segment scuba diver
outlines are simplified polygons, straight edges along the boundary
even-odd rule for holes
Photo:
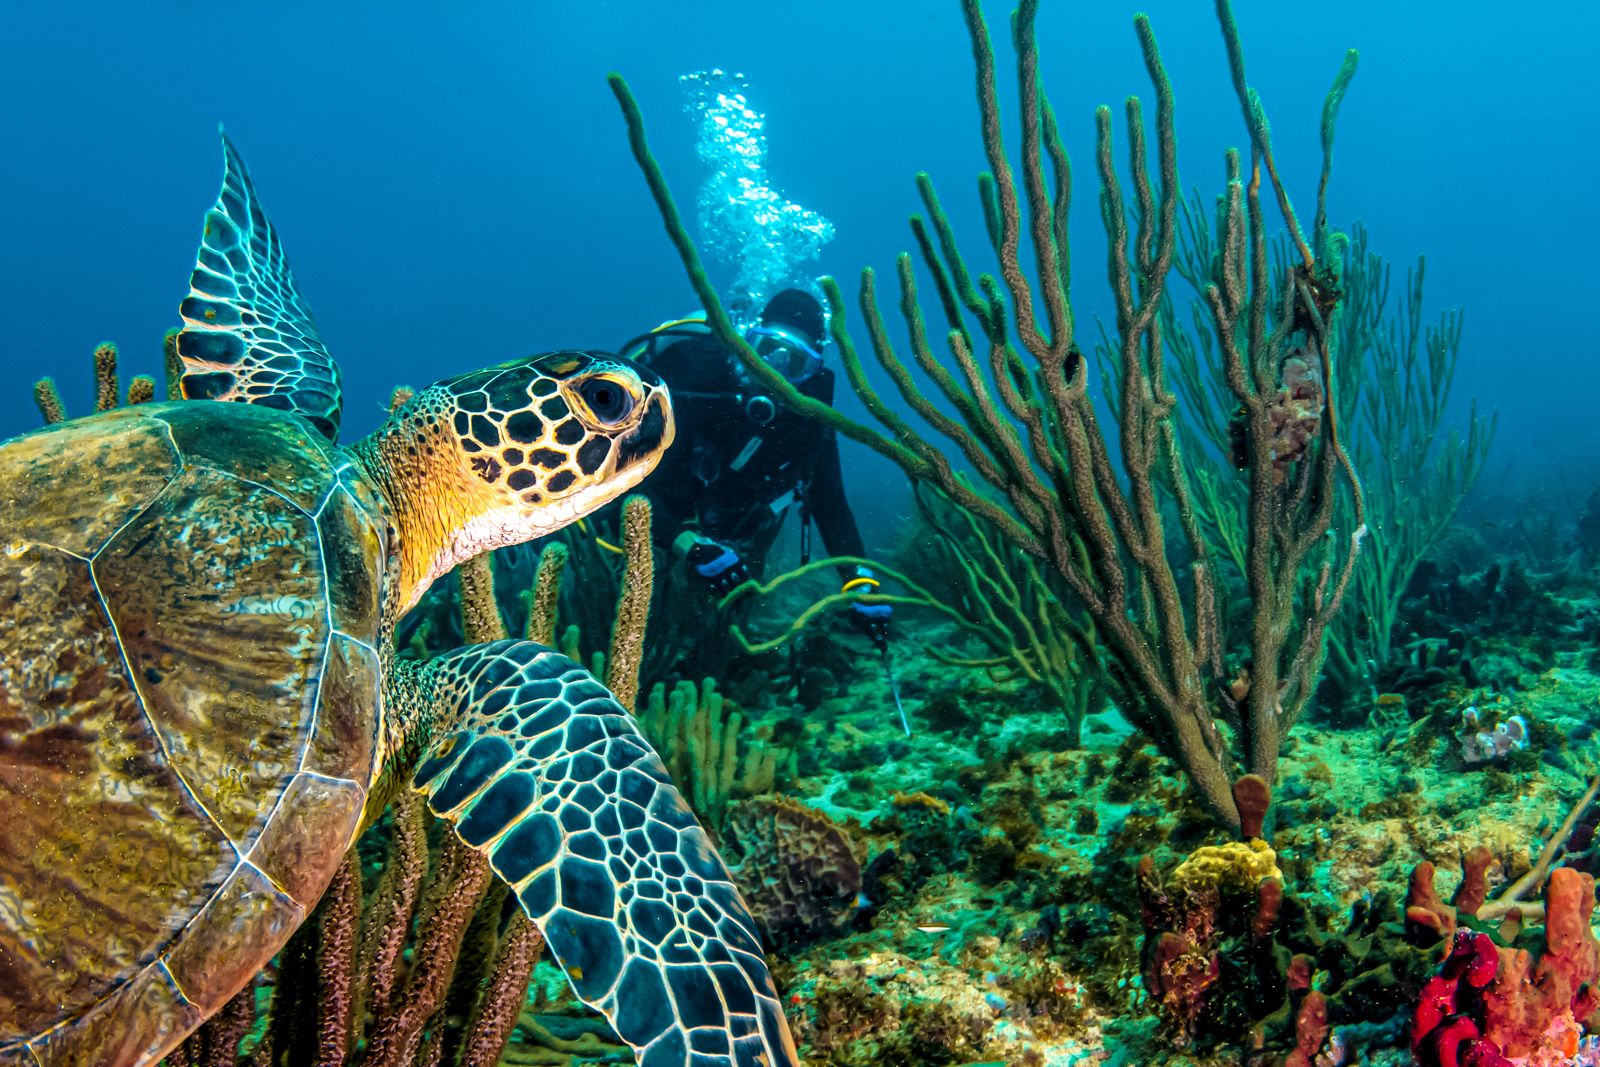
[[[796,508],[801,520],[801,564],[807,562],[813,520],[830,555],[864,556],[864,545],[844,490],[837,440],[831,428],[786,409],[761,389],[733,351],[717,340],[700,314],[666,323],[624,345],[624,354],[651,367],[668,385],[677,417],[678,439],[642,489],[652,502],[657,544],[671,544],[691,578],[716,598],[759,572],[790,508]],[[820,355],[827,339],[821,305],[810,293],[790,287],[775,294],[745,336],[750,345],[804,395],[832,404],[836,377]],[[848,620],[881,651],[887,647],[892,611],[890,605],[852,603]],[[866,567],[845,568],[843,591],[869,591],[878,584]]]

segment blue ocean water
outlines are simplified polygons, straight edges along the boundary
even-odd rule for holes
[[[88,352],[101,339],[120,342],[126,371],[158,369],[160,333],[170,326],[221,166],[213,127],[224,122],[251,166],[347,384],[347,436],[375,424],[389,391],[538,349],[611,346],[694,303],[626,146],[604,73],[621,71],[639,95],[662,166],[687,205],[701,177],[678,75],[715,66],[744,73],[768,124],[771,175],[787,197],[830,218],[838,230],[815,269],[853,281],[864,264],[887,270],[910,241],[904,218],[917,207],[912,175],[929,170],[972,248],[982,242],[972,178],[982,167],[966,38],[954,3],[695,3],[606,0],[592,3],[200,4],[9,5],[0,51],[6,167],[0,173],[0,317],[9,387],[0,392],[0,428],[9,435],[36,423],[25,383],[50,372],[78,411],[89,394]],[[1366,1],[1339,5],[1238,5],[1247,57],[1303,215],[1315,184],[1319,103],[1346,46],[1361,48],[1361,67],[1342,114],[1330,206],[1335,223],[1364,220],[1376,247],[1400,265],[1426,252],[1430,304],[1466,308],[1467,333],[1456,397],[1479,396],[1503,413],[1499,452],[1490,472],[1524,481],[1561,468],[1586,490],[1600,433],[1591,413],[1597,346],[1586,324],[1586,268],[1598,225],[1586,178],[1600,168],[1600,135],[1586,53],[1600,21],[1592,5],[1567,3],[1512,10],[1501,5]],[[1108,313],[1092,163],[1092,108],[1149,91],[1130,24],[1135,4],[1045,4],[1039,28],[1045,78],[1076,165],[1074,247],[1080,322]],[[1156,0],[1148,9],[1176,88],[1182,182],[1209,192],[1220,186],[1222,149],[1243,137],[1210,4]],[[855,474],[898,485],[900,476],[866,456]],[[1007,7],[990,4],[991,25],[1004,27]]]

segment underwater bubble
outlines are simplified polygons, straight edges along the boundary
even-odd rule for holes
[[[766,164],[765,115],[750,107],[742,75],[710,70],[683,75],[679,79],[687,94],[686,109],[698,124],[696,152],[709,173],[700,189],[697,205],[702,249],[736,268],[736,275],[726,301],[737,318],[751,318],[773,292],[790,285],[812,288],[800,266],[819,257],[822,247],[835,236],[830,220],[787,199],[774,186]]]

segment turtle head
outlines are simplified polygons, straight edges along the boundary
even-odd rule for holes
[[[582,517],[631,489],[654,468],[675,434],[668,389],[652,371],[606,352],[562,351],[517,360],[436,383],[412,397],[354,451],[383,490],[399,527],[403,611],[412,606],[433,580],[481,552],[542,537]]]
[[[637,484],[654,467],[675,435],[667,388],[651,370],[605,352],[563,351],[517,360],[441,382],[418,395],[398,415],[404,420],[414,408],[449,419],[447,442],[453,444],[462,475],[469,476],[503,519],[521,528],[516,542],[545,535],[591,512]]]

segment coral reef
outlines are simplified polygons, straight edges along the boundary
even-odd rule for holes
[[[1257,835],[1245,840],[1196,848],[1163,879],[1157,877],[1152,857],[1142,859],[1137,870],[1141,917],[1145,932],[1142,969],[1144,982],[1176,1048],[1212,1047],[1236,1041],[1247,1032],[1262,1038],[1271,1022],[1293,1014],[1292,1049],[1287,1064],[1307,1064],[1321,1050],[1328,1034],[1329,1006],[1322,991],[1311,988],[1316,959],[1311,954],[1292,954],[1278,928],[1285,906],[1285,882],[1274,849]],[[1235,785],[1236,802],[1245,815],[1245,833],[1261,833],[1270,795],[1263,779],[1248,776]]]
[[[1526,748],[1530,736],[1527,721],[1521,715],[1513,715],[1489,729],[1482,729],[1479,711],[1474,705],[1462,711],[1461,754],[1463,761],[1468,764],[1492,762],[1502,760],[1512,753]]]
[[[1183,768],[1208,811],[1226,828],[1240,823],[1230,790],[1235,762],[1271,781],[1287,732],[1314,696],[1327,630],[1349,587],[1366,529],[1359,485],[1334,417],[1321,418],[1293,464],[1280,468],[1273,451],[1290,422],[1308,432],[1304,411],[1288,421],[1279,393],[1287,360],[1317,365],[1329,415],[1336,411],[1329,322],[1341,303],[1339,242],[1328,232],[1324,205],[1336,114],[1356,64],[1349,52],[1324,106],[1323,167],[1314,229],[1308,242],[1279,177],[1259,95],[1248,88],[1236,24],[1226,0],[1216,6],[1249,142],[1248,159],[1229,153],[1216,256],[1201,289],[1223,381],[1239,406],[1248,489],[1242,515],[1249,613],[1242,626],[1219,612],[1219,577],[1195,513],[1195,478],[1177,445],[1178,403],[1165,381],[1161,308],[1176,249],[1178,192],[1172,92],[1150,23],[1138,15],[1134,26],[1156,96],[1156,176],[1151,173],[1143,107],[1134,97],[1125,109],[1132,156],[1127,185],[1115,172],[1110,109],[1097,112],[1097,158],[1117,333],[1102,369],[1120,439],[1120,470],[1088,390],[1088,364],[1074,337],[1066,270],[1067,159],[1039,77],[1034,0],[1021,4],[1014,21],[1022,132],[1021,191],[1003,141],[993,50],[977,0],[963,5],[977,69],[983,144],[991,170],[982,181],[985,220],[1014,313],[1015,338],[999,283],[985,275],[975,285],[927,176],[918,179],[931,224],[912,222],[948,328],[954,370],[936,357],[928,338],[910,256],[899,258],[898,279],[915,361],[956,419],[919,388],[891,344],[879,310],[873,271],[863,271],[860,306],[873,353],[906,402],[993,491],[987,495],[955,471],[951,455],[912,426],[870,385],[846,325],[845,299],[837,284],[826,284],[832,332],[855,392],[886,433],[867,427],[800,393],[746,345],[717,298],[647,145],[637,105],[619,76],[612,79],[638,160],[716,337],[738,353],[752,376],[790,406],[895,461],[913,480],[931,484],[1023,553],[1045,563],[1090,620],[1106,660],[1105,681],[1125,713]],[[1264,185],[1292,236],[1288,267],[1275,271],[1268,255],[1261,204]],[[1224,700],[1225,656],[1235,638],[1249,645],[1249,681]],[[1350,524],[1334,531],[1335,503],[1351,500]],[[1025,267],[1020,238],[1027,227],[1034,261]]]
[[[1556,629],[1537,659],[1526,647],[1528,628],[1547,629],[1548,618],[1488,611],[1464,595],[1468,607],[1444,615],[1502,687],[1467,689],[1455,673],[1385,705],[1399,717],[1381,728],[1303,723],[1287,748],[1276,785],[1246,778],[1233,783],[1242,839],[1222,838],[1170,765],[1110,709],[1087,715],[1078,748],[1066,745],[1059,711],[1024,677],[959,666],[910,648],[947,645],[957,630],[934,612],[910,621],[899,681],[920,729],[907,740],[894,722],[877,664],[829,659],[838,688],[795,713],[796,697],[769,689],[748,704],[722,700],[714,722],[708,714],[724,684],[652,688],[641,717],[661,721],[678,692],[678,735],[705,753],[723,753],[736,710],[737,778],[776,748],[783,798],[731,796],[721,824],[730,855],[745,804],[768,823],[739,873],[753,905],[770,887],[780,916],[805,915],[809,930],[773,931],[778,981],[806,1062],[821,1067],[875,1064],[1409,1065],[1413,1006],[1429,979],[1439,974],[1455,931],[1484,932],[1529,955],[1525,973],[1535,981],[1547,948],[1540,916],[1548,872],[1595,862],[1590,709],[1600,705],[1600,674],[1590,671],[1584,631]],[[563,998],[561,975],[536,966],[501,1062],[582,1065],[615,1061],[620,1050]],[[1529,722],[1529,745],[1501,764],[1466,767],[1459,756],[1460,710],[1475,703],[1491,722],[1519,713]],[[1149,971],[1165,931],[1182,936],[1197,979],[1187,1039],[1174,1016],[1185,1004],[1176,969]],[[483,982],[487,953],[464,950],[441,1016],[451,1050],[468,977]],[[1580,605],[1592,580],[1528,574],[1534,593]],[[1146,926],[1140,859],[1168,902],[1167,917]],[[825,868],[843,836],[858,866],[859,890]],[[783,843],[776,828],[779,808],[815,831]],[[486,930],[480,908],[462,942],[470,947]],[[391,830],[381,823],[362,845],[370,852]],[[1591,1041],[1595,1035],[1569,1026],[1561,1040]],[[1581,1043],[1571,1063],[1593,1054]]]
[[[849,833],[825,814],[781,795],[771,795],[737,803],[728,820],[724,838],[738,862],[732,868],[769,946],[789,946],[843,930],[858,909],[862,890],[862,860]]]
[[[1249,147],[1226,157],[1227,188],[1214,204],[1177,196],[1171,90],[1148,22],[1135,23],[1156,96],[1152,137],[1141,101],[1127,102],[1128,171],[1118,176],[1108,109],[1097,115],[1097,168],[1115,317],[1092,361],[1075,342],[1067,283],[1066,158],[1039,79],[1030,2],[1013,17],[1023,145],[1017,170],[1004,150],[993,49],[976,3],[966,2],[989,171],[978,184],[998,278],[970,272],[929,178],[917,179],[926,214],[911,223],[924,274],[902,255],[896,276],[911,358],[896,353],[869,270],[860,285],[861,330],[904,407],[877,392],[852,337],[841,289],[828,287],[832,335],[854,390],[881,431],[797,396],[740,344],[679,219],[627,86],[613,78],[636,158],[716,335],[737,350],[765,389],[898,464],[916,483],[928,549],[902,572],[942,574],[915,591],[962,614],[920,624],[935,639],[984,640],[989,656],[924,656],[905,673],[933,735],[891,740],[871,715],[821,701],[826,731],[809,729],[793,792],[836,818],[855,817],[871,858],[861,872],[866,904],[850,928],[805,949],[785,976],[801,1039],[825,1063],[1075,1062],[1292,1065],[1405,1062],[1407,1007],[1436,969],[1459,919],[1529,920],[1552,858],[1530,844],[1546,836],[1591,863],[1594,820],[1575,817],[1550,837],[1545,814],[1596,762],[1585,746],[1600,679],[1580,645],[1597,627],[1593,580],[1566,598],[1530,570],[1480,555],[1472,572],[1425,558],[1459,531],[1448,524],[1484,464],[1495,424],[1472,414],[1462,435],[1446,431],[1446,400],[1461,348],[1460,316],[1424,319],[1420,263],[1391,305],[1388,265],[1367,250],[1365,231],[1333,232],[1324,213],[1336,116],[1356,66],[1349,52],[1323,105],[1323,171],[1309,233],[1290,206],[1227,0],[1216,5]],[[1055,1027],[1006,992],[1060,987],[1081,994]],[[1427,854],[1459,854],[1465,873],[1450,905],[1434,891]],[[1086,674],[1136,732],[1052,680]],[[926,276],[932,287],[949,358],[937,354],[917,293]],[[1502,730],[1472,728],[1462,752],[1461,708],[1481,707]],[[1307,720],[1327,656],[1332,658],[1325,713]],[[1097,363],[1114,442],[1087,392]],[[938,1041],[911,1051],[920,1019],[941,1017]],[[1271,200],[1288,231],[1275,249],[1264,230]],[[1175,271],[1200,297],[1186,311],[1168,275]],[[1183,769],[1187,790],[1153,756],[1151,745]],[[1495,897],[1487,879],[1497,865],[1514,881]],[[1559,1051],[1578,1053],[1577,1027]]]
[[[1309,231],[1291,208],[1227,3],[1217,5],[1246,144],[1225,157],[1221,197],[1183,199],[1176,178],[1172,89],[1148,21],[1134,27],[1155,95],[1126,104],[1127,164],[1119,175],[1111,111],[1098,113],[1096,158],[1113,317],[1092,352],[1077,337],[1067,290],[1067,162],[1040,76],[1029,0],[1014,21],[1021,124],[1002,116],[994,52],[976,0],[965,2],[987,156],[980,204],[999,275],[978,274],[926,175],[917,184],[924,208],[894,275],[910,346],[897,353],[871,271],[861,278],[859,328],[837,285],[828,290],[836,348],[876,429],[795,397],[741,346],[674,211],[627,88],[615,82],[636,152],[714,328],[774,393],[891,459],[914,479],[919,522],[889,562],[827,559],[731,592],[711,625],[651,554],[648,509],[636,500],[544,545],[473,561],[429,596],[404,633],[417,651],[518,630],[593,664],[627,703],[729,859],[771,949],[785,1009],[814,1067],[966,1065],[1575,1067],[1600,1062],[1600,944],[1592,933],[1600,763],[1593,746],[1600,696],[1600,492],[1567,516],[1548,501],[1472,527],[1452,518],[1485,463],[1495,423],[1474,413],[1452,434],[1446,404],[1463,343],[1459,314],[1425,317],[1420,262],[1399,287],[1359,226],[1332,231],[1319,196]],[[361,838],[316,916],[275,965],[169,1062],[551,1064],[626,1062],[612,1034],[576,1014],[534,931],[488,882],[479,861],[404,801]],[[897,605],[894,673],[917,730],[903,737],[881,664],[839,645],[828,631],[843,595],[806,596],[807,582],[844,562],[869,564],[886,582],[867,600]],[[1322,130],[1325,188],[1337,111],[1355,67],[1350,53],[1326,96]],[[114,351],[97,357],[98,406],[119,397]],[[898,401],[877,392],[851,329],[897,389]],[[40,383],[45,418],[66,417],[54,387]],[[1006,154],[1002,130],[1022,133],[1020,164]],[[153,397],[153,381],[136,379],[127,401]]]
[[[735,797],[762,794],[774,789],[780,763],[791,764],[792,758],[769,735],[743,737],[744,716],[716,690],[715,679],[706,678],[699,686],[682,680],[668,694],[663,683],[655,684],[639,717],[640,724],[710,833],[719,833],[724,826],[729,804]]]
[[[1577,1054],[1583,1033],[1600,1019],[1600,945],[1589,922],[1596,902],[1593,877],[1566,867],[1552,871],[1545,891],[1544,938],[1537,955],[1524,948],[1497,945],[1488,933],[1458,929],[1442,969],[1422,990],[1412,1022],[1412,1047],[1424,1067],[1511,1067],[1513,1061],[1532,1067],[1560,1067]]]

